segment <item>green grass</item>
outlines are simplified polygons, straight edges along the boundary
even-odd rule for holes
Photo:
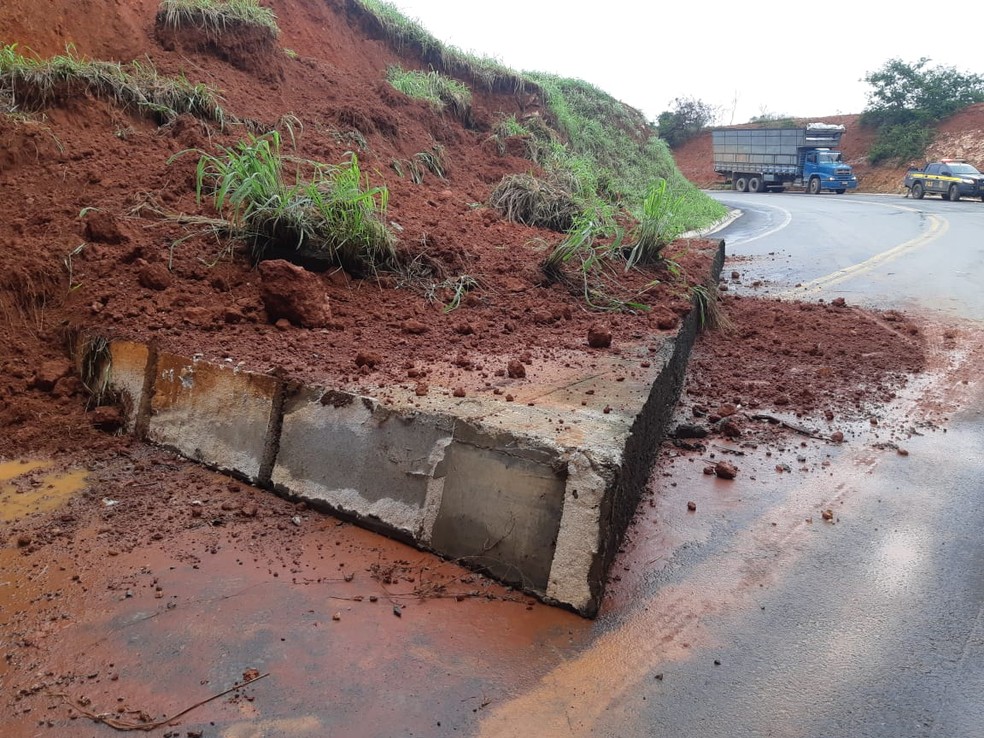
[[[162,0],[157,13],[157,23],[171,28],[192,27],[202,28],[208,35],[218,36],[231,27],[246,25],[262,29],[272,38],[276,38],[279,33],[276,16],[270,8],[261,6],[257,0]]]
[[[161,76],[150,62],[133,62],[128,65],[79,57],[71,47],[63,54],[46,59],[20,54],[17,44],[0,46],[0,98],[7,97],[21,109],[43,109],[68,98],[90,94],[109,101],[127,110],[136,110],[162,123],[186,113],[205,120],[224,123],[225,115],[214,92],[204,84],[193,84],[184,77]]]
[[[272,248],[294,249],[317,255],[357,273],[373,272],[391,265],[395,258],[395,240],[382,219],[388,202],[388,191],[382,187],[369,188],[366,184],[354,153],[345,165],[336,166],[284,157],[281,152],[281,136],[275,131],[259,137],[251,135],[234,147],[219,147],[219,155],[201,152],[196,175],[197,195],[200,201],[206,191],[211,192],[215,209],[227,217],[238,234],[252,246],[255,258],[260,259]]]
[[[611,285],[611,274],[660,261],[662,246],[680,234],[708,226],[726,213],[726,208],[700,191],[679,172],[666,142],[659,138],[657,127],[641,113],[584,81],[535,72],[514,72],[493,59],[479,58],[442,44],[419,23],[406,17],[394,6],[382,0],[352,0],[363,13],[363,20],[382,34],[397,51],[412,51],[435,70],[504,93],[519,91],[539,97],[543,114],[519,119],[514,115],[502,116],[491,128],[490,137],[504,155],[507,137],[524,137],[529,157],[540,166],[546,176],[519,175],[503,178],[489,203],[510,219],[541,225],[553,221],[549,205],[537,216],[537,192],[546,183],[563,182],[572,208],[561,220],[567,225],[567,234],[541,265],[548,277],[578,284],[590,306],[610,310],[620,302],[606,298],[598,285],[601,277]],[[627,252],[621,248],[622,223],[627,215],[639,222],[629,235],[633,242]],[[628,301],[620,304],[625,310],[639,307]]]
[[[678,236],[680,224],[675,215],[683,202],[683,197],[671,193],[666,179],[659,179],[651,185],[643,202],[641,215],[634,234],[635,238],[626,262],[626,271],[637,264],[654,263],[658,261],[663,248]]]
[[[426,101],[439,110],[446,110],[463,122],[470,121],[472,95],[469,88],[459,81],[435,71],[424,72],[415,70],[406,70],[398,66],[391,66],[387,72],[387,79],[393,87],[409,97]]]
[[[355,6],[362,10],[364,19],[375,25],[398,50],[409,50],[418,53],[426,63],[449,74],[464,77],[487,89],[505,92],[519,92],[524,90],[527,82],[524,76],[507,67],[495,58],[476,55],[442,43],[437,39],[417,21],[407,17],[393,4],[380,0],[354,0]]]

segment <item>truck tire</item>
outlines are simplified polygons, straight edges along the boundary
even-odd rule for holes
[[[759,193],[765,190],[763,178],[759,176],[751,176],[748,181],[748,191],[752,193]]]
[[[739,192],[746,192],[748,188],[748,180],[743,176],[739,176],[734,179],[734,189]]]
[[[813,177],[809,180],[808,189],[809,194],[819,195],[821,192],[821,180],[817,177]]]
[[[911,189],[911,193],[913,198],[919,200],[923,199],[925,193],[924,188],[922,184],[917,182],[912,185]]]
[[[960,195],[959,188],[956,184],[952,184],[949,188],[948,193],[948,199],[952,202],[956,202],[960,200]]]

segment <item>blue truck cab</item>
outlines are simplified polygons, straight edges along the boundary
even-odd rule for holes
[[[809,191],[815,194],[819,191],[832,191],[841,194],[847,190],[857,188],[857,179],[850,166],[844,163],[842,153],[828,148],[800,148],[802,174],[801,179]]]

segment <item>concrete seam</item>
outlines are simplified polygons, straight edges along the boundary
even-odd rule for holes
[[[257,476],[256,485],[271,489],[273,472],[279,452],[285,406],[288,387],[288,382],[277,376],[277,389],[273,397],[264,444],[263,453]]]
[[[146,441],[149,429],[150,418],[152,410],[152,401],[155,390],[158,359],[159,352],[156,342],[147,343],[148,352],[139,407],[135,409],[136,415],[134,423],[134,436],[141,441]]]

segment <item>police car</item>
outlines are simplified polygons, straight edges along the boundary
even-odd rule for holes
[[[966,161],[959,159],[945,159],[930,163],[922,170],[910,169],[905,178],[904,185],[914,199],[921,199],[927,194],[938,194],[945,199],[956,201],[963,197],[980,197],[984,202],[984,175]]]

